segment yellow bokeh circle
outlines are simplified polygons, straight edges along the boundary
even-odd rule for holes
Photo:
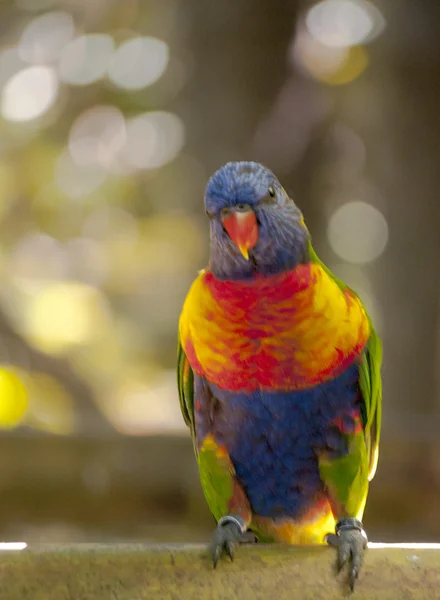
[[[0,367],[0,428],[13,428],[22,420],[27,408],[27,392],[25,386],[21,380],[16,374],[4,367]]]

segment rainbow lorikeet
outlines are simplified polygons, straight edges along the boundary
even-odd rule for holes
[[[320,544],[328,542],[338,547],[339,566],[349,563],[351,589],[360,569],[367,540],[361,521],[369,485],[377,465],[381,415],[381,343],[360,299],[317,258],[301,213],[272,172],[256,162],[230,162],[213,174],[206,189],[205,205],[210,224],[210,265],[199,274],[186,297],[179,323],[178,384],[182,412],[193,439],[203,490],[210,509],[218,523],[211,546],[214,567],[223,550],[232,558],[235,545],[254,532],[261,541],[280,541],[296,544]]]

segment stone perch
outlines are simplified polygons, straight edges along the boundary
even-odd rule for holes
[[[213,570],[205,547],[200,545],[140,545],[130,544],[110,545],[88,544],[56,545],[32,545],[21,552],[0,552],[0,598],[6,600],[269,600],[340,600],[349,595],[345,573],[335,577],[334,568],[336,553],[329,547],[303,547],[260,544],[238,548],[235,563],[225,558],[219,561],[217,570]],[[354,596],[358,600],[397,600],[440,599],[440,551],[430,549],[417,550],[396,548],[368,549]]]

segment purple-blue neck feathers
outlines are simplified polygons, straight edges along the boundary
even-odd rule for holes
[[[210,257],[209,268],[218,279],[225,280],[249,279],[258,274],[267,276],[290,270],[299,264],[303,264],[309,261],[308,245],[309,235],[303,222],[301,213],[272,172],[259,163],[251,162],[230,162],[218,170],[211,178],[206,189],[205,202],[206,211],[210,219]],[[233,208],[241,205],[248,205],[255,213],[258,225],[258,241],[254,248],[249,250],[249,259],[244,258],[224,228],[221,217],[221,211],[226,208]]]

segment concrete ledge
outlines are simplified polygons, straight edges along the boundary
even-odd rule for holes
[[[335,551],[326,547],[289,547],[274,545],[243,546],[238,549],[234,564],[227,559],[222,560],[215,571],[211,567],[205,547],[199,545],[151,546],[130,544],[112,545],[81,544],[76,546],[48,545],[34,546],[18,552],[1,552],[0,557],[0,598],[6,600],[213,600],[291,600],[297,598],[301,600],[340,599],[347,595],[346,574],[334,575]],[[355,595],[356,600],[411,600],[440,598],[440,551],[387,548],[368,550]]]

